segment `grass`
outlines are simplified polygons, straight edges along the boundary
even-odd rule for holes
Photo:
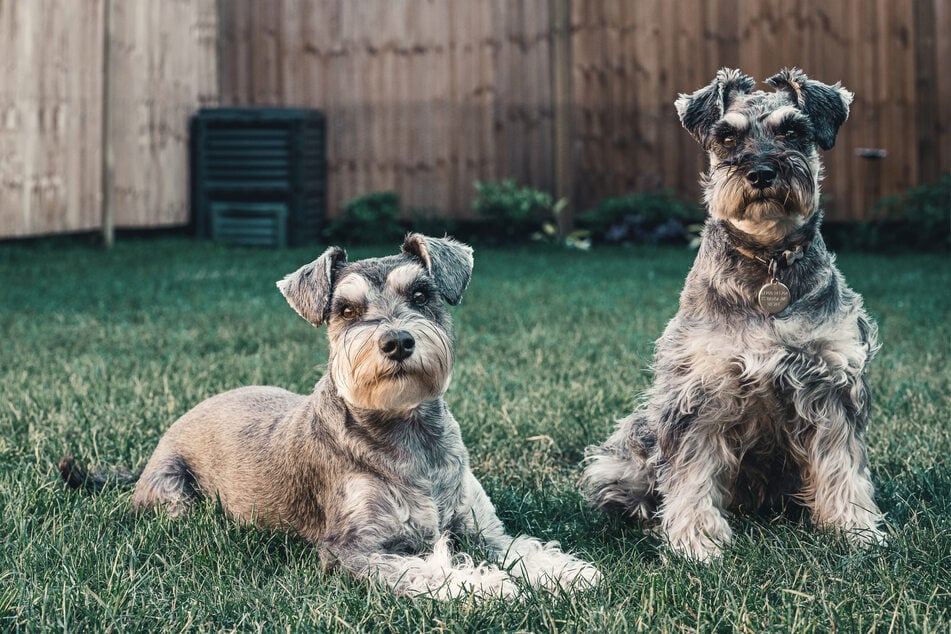
[[[839,265],[879,322],[885,346],[870,371],[876,398],[868,445],[879,501],[889,520],[890,545],[880,550],[856,552],[838,536],[784,519],[743,516],[732,519],[738,540],[721,561],[708,567],[662,557],[656,540],[583,506],[575,487],[584,446],[602,439],[647,382],[652,343],[672,314],[693,254],[678,249],[478,251],[473,282],[461,307],[455,309],[459,362],[447,399],[461,425],[477,473],[510,530],[557,540],[595,562],[607,574],[604,586],[583,596],[538,595],[517,603],[435,602],[394,597],[377,587],[320,570],[314,548],[291,536],[234,525],[208,503],[185,522],[132,517],[128,491],[111,489],[95,497],[64,490],[54,465],[67,452],[102,463],[141,464],[172,420],[205,397],[234,386],[265,383],[306,393],[324,370],[326,336],[297,317],[280,296],[272,282],[317,255],[315,248],[264,252],[165,238],[121,243],[109,253],[62,240],[0,248],[0,630],[155,631],[287,630],[428,631],[783,631],[806,632],[948,631],[951,616],[951,435],[949,431],[949,263],[946,255],[841,255]]]

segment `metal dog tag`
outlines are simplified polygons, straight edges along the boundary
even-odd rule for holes
[[[763,286],[758,293],[758,303],[768,314],[776,314],[784,310],[790,304],[790,290],[775,278]]]

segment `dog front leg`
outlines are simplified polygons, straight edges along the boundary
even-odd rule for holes
[[[809,426],[815,431],[808,446],[804,471],[802,498],[812,511],[813,521],[820,526],[833,526],[844,530],[851,542],[860,545],[883,543],[885,538],[879,527],[883,517],[873,498],[874,488],[868,468],[866,446],[862,437],[867,417],[867,407],[859,407],[857,415],[849,416],[851,395],[829,404],[824,397],[820,400],[827,404],[821,417],[818,413],[810,417]],[[868,401],[867,388],[861,378],[855,392],[862,395],[858,405]]]
[[[661,521],[661,531],[673,550],[683,556],[701,561],[708,561],[720,556],[722,547],[728,545],[732,538],[732,532],[726,519],[723,506],[724,498],[724,479],[729,471],[719,456],[717,441],[706,434],[704,425],[695,424],[682,438],[678,450],[659,480],[658,489],[663,501],[659,510]]]
[[[497,598],[512,597],[518,595],[518,588],[509,574],[495,565],[484,563],[476,565],[468,555],[451,553],[449,534],[442,534],[434,544],[432,553],[415,555],[392,552],[376,544],[366,543],[350,543],[344,546],[326,541],[321,545],[321,558],[327,567],[340,565],[359,578],[365,578],[376,581],[390,588],[395,594],[410,596],[427,596],[441,600],[449,600],[473,595],[479,598]]]
[[[656,503],[654,492],[656,477],[653,466],[648,459],[648,446],[656,445],[656,435],[647,427],[644,414],[638,411],[619,421],[617,428],[610,438],[600,446],[591,446],[586,449],[586,463],[581,481],[583,495],[592,505],[604,509],[617,509],[630,518],[647,521],[654,517]]]
[[[532,586],[546,589],[581,590],[595,586],[600,582],[601,574],[594,566],[561,550],[560,545],[553,541],[545,543],[536,538],[525,536],[511,537],[506,531],[491,501],[474,475],[469,473],[464,484],[468,503],[462,510],[463,529],[466,534],[483,542],[492,556],[502,567]]]

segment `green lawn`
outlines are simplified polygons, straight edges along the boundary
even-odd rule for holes
[[[289,630],[614,631],[947,631],[951,622],[951,449],[949,390],[951,274],[947,254],[888,256],[842,253],[838,264],[879,323],[885,346],[873,365],[874,413],[869,438],[872,469],[892,540],[883,550],[856,553],[837,536],[775,517],[734,517],[737,541],[720,562],[707,566],[662,558],[656,540],[585,507],[575,489],[584,446],[601,440],[647,382],[652,343],[672,314],[693,254],[681,249],[603,249],[588,253],[548,250],[477,250],[473,281],[462,305],[455,309],[459,360],[447,399],[462,428],[476,471],[510,530],[557,540],[602,567],[605,585],[583,596],[533,596],[521,602],[447,603],[394,597],[374,586],[320,570],[315,550],[295,537],[233,525],[208,502],[186,521],[132,517],[128,491],[113,489],[95,497],[63,489],[55,465],[65,452],[103,463],[142,464],[171,421],[202,399],[225,389],[263,382],[306,393],[324,370],[327,340],[288,308],[273,282],[319,253],[319,248],[272,251],[229,248],[174,238],[123,241],[108,253],[65,240],[0,246],[0,630],[151,631]],[[385,252],[353,249],[353,258]]]

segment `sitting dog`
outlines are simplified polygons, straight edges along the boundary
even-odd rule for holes
[[[774,507],[794,501],[809,511],[815,524],[842,528],[857,543],[881,542],[881,514],[874,501],[864,442],[871,404],[865,369],[878,348],[876,327],[863,309],[861,298],[846,285],[820,235],[819,184],[823,173],[818,150],[832,149],[839,127],[846,121],[853,95],[838,84],[830,86],[810,79],[798,69],[784,70],[766,81],[776,92],[752,91],[754,80],[738,71],[723,68],[709,85],[689,95],[681,94],[675,104],[682,124],[709,154],[710,167],[702,182],[709,213],[698,255],[681,294],[679,310],[655,345],[654,382],[636,411],[622,420],[603,446],[589,447],[582,485],[589,501],[598,507],[618,510],[634,518],[659,519],[661,534],[677,554],[703,561],[718,556],[731,539],[726,509]]]
[[[380,579],[398,593],[451,598],[471,591],[480,596],[509,596],[519,593],[513,576],[541,588],[583,589],[599,582],[596,568],[560,550],[557,543],[507,535],[491,502],[471,470],[459,427],[443,399],[454,363],[452,322],[443,302],[458,305],[471,276],[472,249],[456,241],[409,234],[399,255],[349,262],[343,249],[333,247],[277,284],[291,306],[314,326],[327,323],[330,348],[328,371],[308,397],[273,387],[244,387],[205,400],[177,420],[164,435],[137,481],[132,502],[137,511],[162,506],[172,515],[181,515],[198,495],[216,496],[227,513],[242,522],[292,531],[317,545],[322,563],[328,567],[338,564],[358,576]],[[96,489],[110,478],[131,483],[137,476],[113,470],[90,470],[67,456],[59,466],[66,483]],[[485,563],[476,566],[467,555],[450,555],[449,535],[476,538],[502,567]]]

